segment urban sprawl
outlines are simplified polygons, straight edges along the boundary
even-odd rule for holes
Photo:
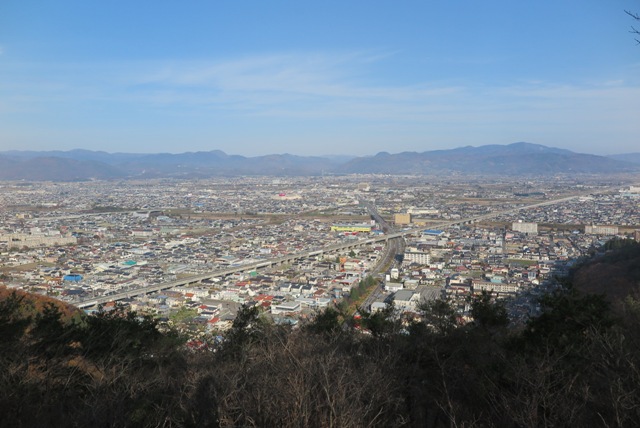
[[[355,303],[355,310],[373,312],[390,307],[401,317],[418,318],[422,302],[447,297],[457,308],[460,322],[470,322],[469,297],[483,292],[505,301],[512,321],[524,321],[540,311],[536,298],[557,286],[557,281],[575,262],[615,236],[640,239],[640,188],[621,176],[608,181],[559,177],[523,180],[495,179],[460,180],[439,178],[365,175],[297,178],[251,177],[186,181],[176,180],[60,183],[0,182],[0,286],[51,296],[89,311],[108,310],[120,306],[163,319],[194,339],[217,337],[230,327],[241,305],[257,306],[275,322],[298,325],[325,308],[339,305],[359,291],[368,277],[376,280]]]

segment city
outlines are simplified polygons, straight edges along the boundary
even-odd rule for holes
[[[111,310],[117,305],[171,322],[195,339],[217,337],[230,327],[241,305],[256,306],[276,322],[295,324],[313,318],[319,311],[340,305],[367,276],[374,275],[379,285],[356,303],[354,310],[377,311],[391,305],[400,317],[416,317],[425,301],[442,298],[454,302],[461,322],[469,322],[469,297],[484,291],[507,302],[510,319],[523,323],[539,313],[538,297],[555,287],[555,278],[565,274],[573,263],[613,236],[639,238],[640,214],[637,208],[640,191],[628,177],[538,180],[515,184],[507,179],[480,179],[471,182],[428,178],[361,175],[320,177],[216,179],[62,183],[2,183],[0,190],[3,229],[0,234],[0,283],[7,287],[50,296],[89,311]]]
[[[640,92],[640,8],[636,2],[401,1],[92,2],[58,1],[0,1],[0,427],[299,428],[445,428],[640,427]]]

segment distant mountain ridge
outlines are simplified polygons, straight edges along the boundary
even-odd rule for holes
[[[536,144],[520,142],[507,145],[488,145],[477,147],[468,146],[449,150],[437,150],[420,153],[414,152],[405,152],[393,155],[385,152],[379,153],[375,156],[357,158],[341,166],[340,170],[344,172],[360,173],[371,172],[389,174],[424,174],[450,172],[465,174],[512,175],[531,175],[555,173],[607,173],[639,171],[638,166],[630,163],[594,155],[577,153],[564,149],[554,148]]]
[[[609,158],[616,160],[633,163],[640,164],[640,153],[625,153],[627,154],[622,154],[612,155],[606,156]]]
[[[300,156],[288,154],[276,154],[253,157],[231,155],[219,150],[182,153],[178,154],[162,153],[151,154],[111,153],[78,149],[69,151],[10,151],[0,152],[0,180],[66,181],[98,179],[120,179],[173,177],[178,178],[202,178],[218,176],[266,175],[283,176],[311,176],[326,173],[351,174],[355,173],[368,174],[373,173],[403,175],[423,175],[449,173],[464,175],[532,175],[566,173],[604,174],[640,171],[640,158],[635,164],[632,157],[623,159],[576,153],[572,151],[535,144],[520,142],[507,145],[466,146],[448,150],[437,150],[422,152],[405,152],[394,154],[382,152],[372,156],[359,157],[343,156]]]

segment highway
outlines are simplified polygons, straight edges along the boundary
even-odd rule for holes
[[[388,256],[394,251],[400,251],[403,247],[404,237],[410,235],[423,232],[424,227],[401,230],[401,231],[388,233],[361,240],[357,240],[347,243],[335,244],[316,250],[308,251],[246,264],[238,265],[184,278],[179,280],[152,285],[133,290],[81,301],[77,303],[70,302],[76,306],[83,309],[111,302],[169,289],[184,285],[196,283],[216,277],[224,277],[231,274],[251,271],[262,268],[268,268],[319,255],[356,248],[381,242],[394,243],[384,252]],[[434,224],[429,228],[442,229],[453,226],[468,224],[502,215],[568,201],[591,193],[589,192],[583,193],[561,198],[469,218]],[[383,230],[391,231],[391,227],[387,223],[379,214],[371,202],[362,201],[374,218],[380,225]],[[378,266],[385,266],[381,262]]]

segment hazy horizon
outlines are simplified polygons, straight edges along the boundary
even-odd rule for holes
[[[168,154],[175,155],[192,153],[221,151],[227,155],[232,156],[254,157],[250,155],[244,155],[213,148],[206,150],[165,151],[159,152],[151,152],[115,151],[96,149],[75,148],[62,150],[53,148],[43,150],[15,149],[1,150],[0,153],[23,152],[45,153],[48,152],[69,152],[80,151],[101,152],[113,155],[119,154],[136,155],[147,155]],[[404,152],[410,152],[421,153],[431,151],[451,150],[468,148],[470,147],[477,148],[482,146],[467,145],[467,146],[450,147],[445,149],[440,149],[436,148],[423,151],[395,151],[383,150],[373,153],[357,155],[347,153],[339,154],[334,153],[311,155],[302,155],[297,153],[285,152],[280,152],[266,153],[254,156],[273,155],[285,155],[318,157],[329,158],[353,158],[360,157],[375,156],[381,153],[398,154]],[[633,154],[640,154],[640,149],[633,152],[621,153],[611,153],[603,156],[611,156]],[[498,146],[507,146],[513,144],[527,144],[538,145],[534,143],[524,142],[515,142]],[[570,150],[576,154],[598,155],[596,154],[587,152]],[[544,146],[550,148],[558,148],[560,147]]]

